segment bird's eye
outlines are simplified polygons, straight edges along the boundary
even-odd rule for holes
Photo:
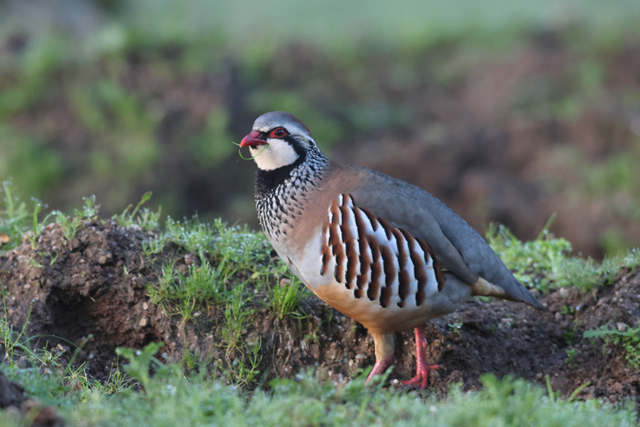
[[[269,137],[276,138],[282,138],[287,135],[288,135],[288,133],[285,128],[280,127],[275,129],[274,129],[270,132]]]

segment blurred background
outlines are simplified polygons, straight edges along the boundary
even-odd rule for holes
[[[178,219],[196,213],[206,222],[216,217],[257,227],[253,199],[254,163],[240,159],[235,143],[248,133],[256,116],[271,110],[287,110],[304,120],[328,157],[374,168],[418,185],[442,199],[481,232],[492,220],[505,224],[521,239],[535,238],[554,211],[558,214],[551,231],[572,241],[575,251],[598,258],[640,244],[640,2],[636,0],[519,1],[515,0],[408,0],[403,2],[326,0],[319,2],[286,1],[137,0],[0,0],[0,180],[12,178],[26,201],[35,196],[52,208],[67,211],[82,204],[81,196],[96,195],[104,216],[119,212],[150,189],[155,194],[149,204]]]

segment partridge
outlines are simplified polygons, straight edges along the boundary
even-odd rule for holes
[[[257,118],[250,133],[242,141],[240,146],[249,148],[258,167],[255,182],[255,199],[261,227],[280,257],[303,283],[316,295],[337,310],[361,323],[369,330],[374,340],[376,361],[367,381],[384,371],[390,363],[394,352],[394,332],[414,329],[417,349],[417,372],[415,377],[405,383],[425,388],[430,371],[439,367],[426,362],[425,322],[454,311],[471,296],[482,295],[522,302],[537,308],[543,307],[512,274],[483,238],[460,217],[434,196],[413,185],[367,168],[330,161],[319,149],[310,131],[297,117],[285,112],[269,112]]]

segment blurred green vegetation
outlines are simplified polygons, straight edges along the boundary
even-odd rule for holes
[[[576,60],[553,74],[542,73],[514,87],[497,119],[511,119],[572,121],[608,96],[624,96],[625,113],[640,108],[640,92],[618,87],[609,88],[612,70],[608,62],[640,39],[637,23],[640,13],[640,2],[629,0],[608,4],[592,0],[579,2],[467,1],[413,1],[391,6],[388,2],[323,2],[319,4],[289,2],[155,1],[93,1],[102,23],[88,33],[79,33],[58,24],[38,32],[12,14],[0,14],[0,181],[13,177],[24,197],[35,195],[55,209],[68,210],[83,196],[98,195],[104,215],[116,212],[148,190],[154,190],[154,206],[161,204],[168,214],[179,218],[197,211],[204,220],[222,215],[224,219],[246,221],[254,217],[250,196],[253,165],[236,162],[236,149],[230,142],[240,140],[255,117],[268,110],[288,110],[303,118],[324,150],[377,138],[430,137],[451,132],[418,120],[439,120],[423,112],[428,96],[456,97],[476,67],[488,60],[502,61],[530,40],[550,38]],[[578,199],[600,198],[613,219],[633,220],[640,216],[640,171],[633,166],[640,161],[639,136],[633,149],[620,147],[589,157],[578,149],[571,154],[570,166],[578,177],[575,185],[547,175],[551,187],[566,192],[569,185]],[[613,224],[603,232],[599,245],[611,254],[640,241],[625,235],[623,224]]]
[[[637,26],[637,17],[640,12],[640,5],[632,0],[622,0],[610,5],[596,0],[568,1],[541,0],[537,2],[493,0],[486,0],[480,3],[467,0],[450,0],[408,1],[393,4],[382,0],[359,0],[351,1],[329,0],[313,4],[279,0],[264,2],[253,1],[235,2],[196,0],[181,2],[174,0],[136,0],[128,4],[126,22],[138,29],[159,38],[175,37],[198,38],[211,31],[225,34],[239,44],[252,44],[257,38],[273,43],[295,41],[318,41],[337,50],[349,49],[366,44],[387,47],[397,44],[409,47],[424,47],[426,43],[432,45],[451,40],[485,44],[489,38],[495,43],[506,43],[505,39],[531,29],[548,28],[577,23],[587,26],[605,44],[618,37],[621,27]]]
[[[597,287],[612,283],[621,268],[636,269],[640,264],[640,250],[636,249],[620,253],[615,256],[606,258],[600,263],[590,258],[586,260],[582,258],[571,256],[572,246],[570,242],[562,238],[555,238],[550,235],[548,230],[553,221],[553,216],[535,240],[524,242],[519,240],[505,227],[501,225],[491,224],[486,234],[487,241],[509,268],[517,279],[529,288],[535,288],[545,293],[554,288],[574,286],[584,292],[592,291]]]

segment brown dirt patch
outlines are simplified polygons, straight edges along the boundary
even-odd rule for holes
[[[225,369],[239,355],[225,350],[221,335],[224,314],[216,307],[201,310],[201,315],[189,322],[165,314],[148,299],[145,284],[156,281],[163,257],[174,256],[177,247],[169,245],[155,263],[148,262],[141,251],[140,245],[146,234],[138,229],[124,229],[114,222],[86,222],[71,242],[66,242],[59,227],[51,225],[39,236],[36,250],[27,242],[0,258],[0,279],[7,293],[7,312],[11,323],[19,329],[28,318],[28,335],[38,336],[36,345],[59,345],[70,352],[90,335],[78,358],[95,377],[104,379],[116,364],[115,348],[121,346],[140,348],[153,341],[163,341],[167,360],[179,361],[187,349],[209,359],[211,369]],[[580,393],[581,398],[600,398],[612,402],[636,398],[640,392],[639,371],[628,368],[621,348],[603,350],[600,342],[593,344],[582,338],[583,332],[611,321],[635,325],[640,321],[640,271],[621,271],[614,283],[584,297],[575,289],[561,289],[539,298],[548,311],[540,312],[527,306],[510,302],[471,300],[455,313],[430,323],[427,330],[429,360],[444,367],[430,378],[430,387],[445,395],[451,382],[462,382],[468,391],[480,387],[479,376],[491,372],[501,377],[511,375],[544,384],[547,373],[554,388],[568,395],[588,380],[591,384]],[[373,341],[365,328],[309,295],[301,304],[308,317],[300,321],[292,319],[279,320],[258,301],[254,301],[256,312],[243,332],[243,339],[250,342],[261,336],[261,381],[277,376],[291,377],[305,367],[314,366],[329,380],[347,378],[359,369],[374,363]],[[411,331],[396,335],[397,345],[393,378],[408,379],[412,377],[415,361],[415,345]],[[175,266],[183,268],[190,257],[178,255]],[[575,349],[575,357],[567,361],[569,349]],[[44,267],[34,267],[33,259]]]

